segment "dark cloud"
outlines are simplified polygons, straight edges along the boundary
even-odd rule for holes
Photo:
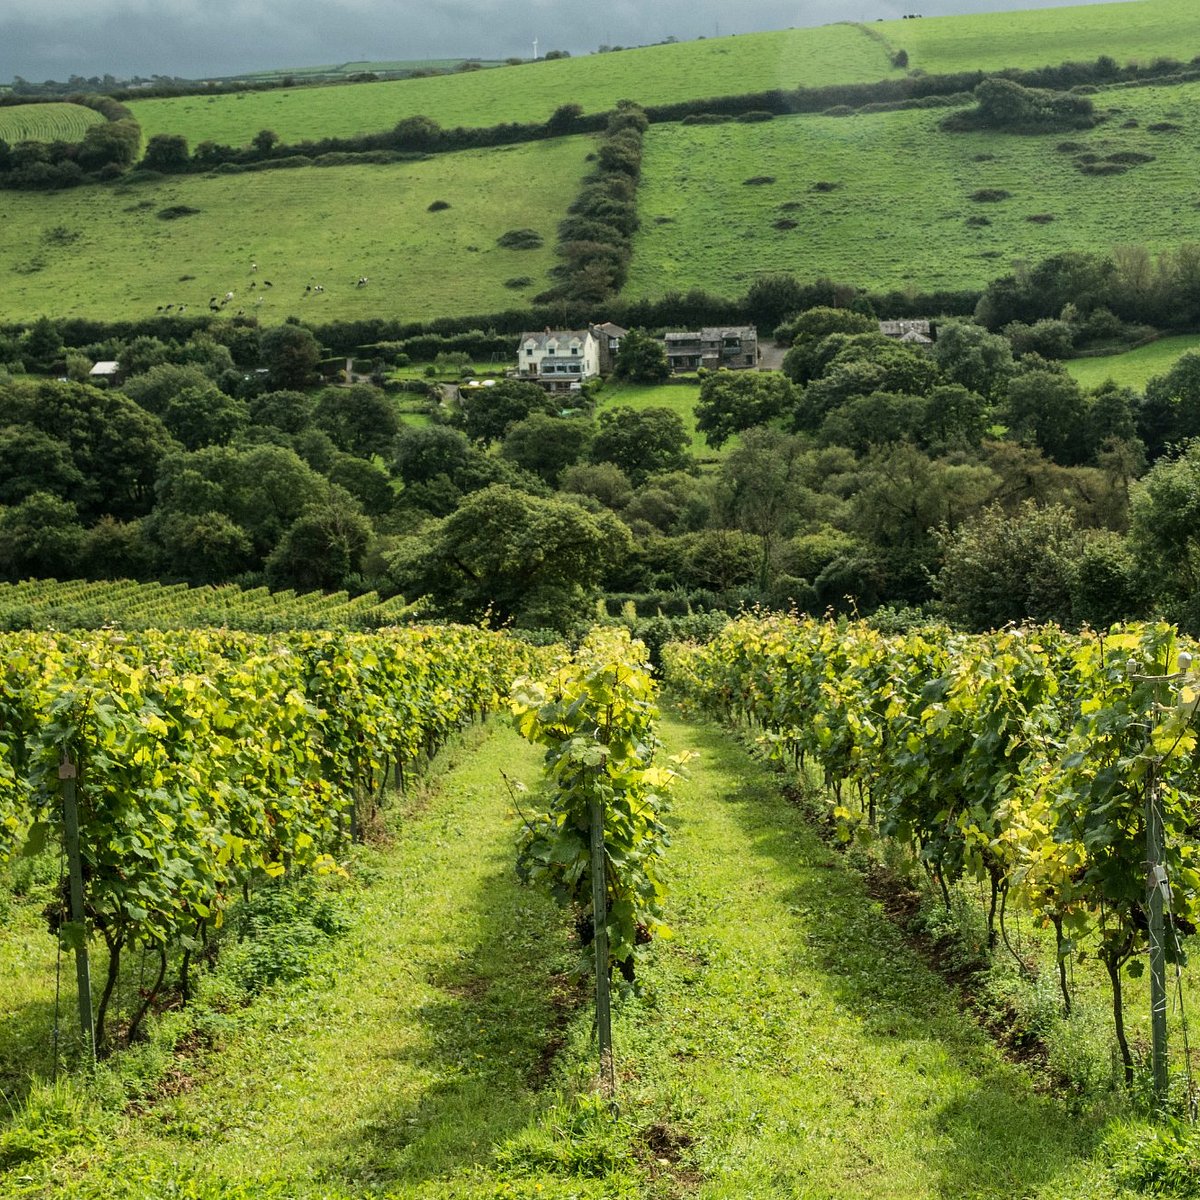
[[[453,0],[421,4],[413,0],[165,0],[5,0],[0,11],[0,81],[18,75],[34,81],[111,73],[118,76],[165,74],[201,78],[271,67],[302,66],[365,60],[397,60],[465,56],[492,58],[529,55],[536,36],[541,51],[558,48],[585,54],[602,44],[637,45],[677,36],[680,40],[838,21],[894,18],[915,10],[929,16],[951,13],[1065,6],[1089,0],[833,0],[745,0],[735,6],[724,0],[611,0],[599,5],[571,0]]]

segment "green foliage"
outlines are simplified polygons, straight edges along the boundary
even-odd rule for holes
[[[600,806],[605,852],[605,922],[611,964],[628,964],[625,977],[632,978],[632,964],[637,948],[657,935],[670,935],[662,921],[663,862],[669,839],[664,822],[665,794],[685,760],[677,758],[662,766],[654,764],[661,748],[654,727],[658,715],[644,646],[631,641],[626,631],[596,629],[582,645],[573,663],[563,666],[543,684],[523,677],[512,684],[511,705],[517,729],[528,739],[547,746],[545,762],[550,793],[546,809],[527,821],[518,846],[518,872],[523,879],[549,888],[557,901],[591,917],[593,928],[601,916],[593,910],[590,835],[592,807]],[[581,970],[587,972],[595,955],[584,954]]]
[[[1093,102],[1086,96],[1025,87],[1010,79],[999,77],[988,77],[975,88],[976,108],[955,114],[942,122],[942,129],[957,132],[979,129],[989,129],[1011,133],[1041,133],[1088,129],[1096,123]]]
[[[754,426],[767,424],[790,411],[796,402],[793,386],[785,376],[774,372],[741,372],[719,371],[707,375],[701,383],[700,396],[695,409],[697,429],[703,432],[709,445],[720,448],[734,434]]]
[[[599,415],[599,431],[591,446],[591,458],[594,463],[610,462],[619,467],[635,484],[643,481],[653,472],[681,469],[688,464],[687,446],[689,441],[682,419],[674,412],[664,407],[650,407],[638,410],[626,405],[602,410]]]
[[[662,383],[670,376],[664,345],[658,340],[641,331],[635,329],[630,331],[623,337],[614,365],[614,375],[620,379],[626,379],[632,382],[649,384]]]
[[[495,618],[532,627],[547,626],[563,630],[588,607],[588,597],[633,550],[629,529],[609,512],[592,513],[567,500],[538,498],[505,485],[494,485],[469,495],[450,516],[423,531],[420,539],[390,557],[390,570],[401,590],[410,596],[428,594],[442,611],[478,619],[490,612]]]

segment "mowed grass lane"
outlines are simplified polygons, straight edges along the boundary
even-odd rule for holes
[[[908,51],[909,66],[933,74],[1012,67],[1031,68],[1071,61],[1090,62],[1105,54],[1120,63],[1136,62],[1147,64],[1162,56],[1186,62],[1200,53],[1200,8],[1191,0],[1121,0],[1113,4],[1072,4],[1023,11],[999,12],[891,21],[871,25],[896,48]]]
[[[772,89],[874,80],[901,73],[893,69],[884,46],[852,25],[835,25],[659,46],[429,78],[204,97],[149,99],[129,103],[147,138],[158,133],[183,134],[192,146],[204,140],[244,146],[263,128],[271,128],[286,142],[333,136],[349,136],[388,129],[407,116],[422,114],[447,127],[545,121],[560,104],[577,103],[589,112],[609,110],[622,98],[649,104]]]
[[[68,142],[79,142],[92,125],[104,123],[105,119],[100,113],[81,105],[54,102],[42,104],[17,105],[10,107],[0,106],[0,139],[12,145],[25,141],[51,142],[58,140]]]
[[[1114,89],[1094,96],[1098,109],[1111,112],[1108,122],[1083,133],[1023,136],[988,133],[952,134],[937,130],[945,110],[779,118],[761,125],[657,126],[648,131],[639,201],[642,228],[637,235],[627,294],[639,298],[695,286],[736,296],[759,274],[787,270],[804,279],[826,276],[877,289],[978,287],[1011,270],[1015,261],[1036,261],[1067,249],[1107,252],[1114,244],[1139,243],[1156,250],[1200,237],[1200,195],[1194,173],[1194,150],[1200,138],[1199,86]],[[1084,175],[1074,161],[1081,152],[1104,157],[1124,151],[1155,157],[1118,175]],[[969,197],[983,188],[1010,193],[1000,202],[979,202]],[[1154,133],[1146,127],[1161,122],[1178,128]],[[1063,143],[1078,145],[1073,153],[1057,149]]]
[[[582,136],[488,151],[464,152],[412,163],[174,178],[148,184],[89,187],[54,193],[7,192],[0,213],[0,319],[30,319],[42,314],[113,319],[141,318],[169,305],[187,304],[188,314],[206,313],[210,297],[235,293],[223,311],[230,317],[239,310],[273,324],[291,315],[316,321],[383,315],[411,318],[500,310],[521,302],[548,285],[557,225],[578,188],[594,140]],[[534,228],[546,238],[541,250],[508,250],[496,246],[496,238],[513,228]],[[157,214],[180,205],[198,211],[169,221]],[[79,236],[67,245],[50,234],[59,225]],[[527,275],[533,282],[519,290],[504,287],[504,280]],[[451,205],[441,212],[426,211],[438,199]],[[305,292],[319,284],[324,293]]]

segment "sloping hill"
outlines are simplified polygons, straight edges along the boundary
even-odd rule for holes
[[[1162,56],[1187,61],[1200,53],[1200,7],[1191,0],[1117,0],[1119,2],[885,22],[871,26],[895,48],[907,51],[910,68],[936,74],[982,69],[991,71],[1009,67],[1031,68],[1068,61],[1091,61],[1104,54],[1123,64],[1132,61],[1147,64]]]
[[[1015,259],[1034,261],[1065,249],[1104,251],[1119,243],[1140,243],[1156,249],[1200,238],[1193,150],[1200,136],[1200,84],[1121,89],[1096,95],[1097,108],[1112,110],[1108,122],[1083,134],[1027,136],[992,133],[943,133],[937,127],[946,110],[778,118],[760,125],[653,126],[648,133],[639,203],[641,218],[626,295],[640,297],[695,286],[735,296],[762,272],[789,271],[804,279],[825,275],[876,289],[976,287],[1009,270]],[[1004,194],[991,202],[971,199],[976,192]],[[1082,167],[1115,173],[1085,175]]]
[[[561,103],[578,103],[588,112],[608,110],[622,97],[645,104],[779,88],[874,80],[900,73],[891,67],[885,46],[855,25],[842,24],[652,47],[461,74],[397,81],[226,95],[143,100],[129,104],[147,137],[160,133],[183,134],[192,144],[205,139],[233,145],[247,144],[260,129],[271,128],[285,141],[332,136],[346,136],[387,129],[406,116],[427,115],[446,127],[546,120]]]
[[[506,308],[546,286],[556,226],[578,188],[593,141],[581,136],[487,151],[468,151],[405,164],[180,177],[135,186],[81,188],[59,193],[7,192],[0,213],[0,320],[34,317],[41,313],[119,319],[186,304],[190,314],[206,313],[210,297],[234,293],[224,315],[240,310],[274,324],[293,314],[314,321],[377,315],[420,317]],[[541,249],[515,250],[499,248],[495,239],[510,229],[530,227],[544,234]],[[529,277],[523,291],[504,287],[505,279]],[[441,211],[427,211],[438,199],[450,206]]]

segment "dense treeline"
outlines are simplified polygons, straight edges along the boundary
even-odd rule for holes
[[[1065,254],[991,285],[978,304],[981,321],[937,316],[932,347],[904,343],[880,334],[870,298],[836,285],[768,276],[733,304],[694,293],[641,308],[661,325],[749,318],[788,347],[781,372],[719,372],[702,377],[695,423],[717,455],[700,471],[682,419],[668,408],[595,407],[594,387],[573,398],[570,412],[536,387],[510,381],[470,390],[450,404],[425,399],[421,380],[405,380],[404,405],[426,405],[425,425],[401,425],[398,390],[323,385],[318,374],[329,350],[300,323],[263,330],[250,321],[147,324],[164,335],[49,319],[0,335],[0,403],[0,571],[6,576],[93,576],[366,591],[420,598],[455,618],[488,612],[526,627],[567,627],[604,594],[609,612],[637,621],[759,602],[808,609],[935,607],[962,625],[983,628],[1026,616],[1096,624],[1156,611],[1200,629],[1192,530],[1200,526],[1200,366],[1190,354],[1141,391],[1110,385],[1084,391],[1062,368],[1062,358],[1144,341],[1155,329],[1123,317],[1200,277],[1200,255],[1184,246],[1156,258],[1129,249],[1111,258]],[[510,355],[515,343],[506,332],[363,322],[320,329],[381,363],[442,358],[443,369]],[[561,328],[639,310],[617,303],[548,305],[546,323]],[[107,391],[84,382],[93,359],[117,358],[127,378]],[[649,340],[629,338],[629,355]]]

